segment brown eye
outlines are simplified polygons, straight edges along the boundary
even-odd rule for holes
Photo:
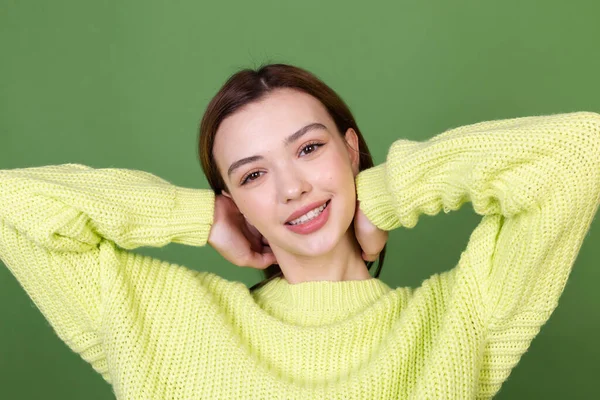
[[[302,149],[300,153],[301,155],[302,153],[309,154],[315,152],[318,148],[324,145],[323,143],[310,143],[305,146]]]
[[[243,185],[251,181],[258,179],[260,176],[261,171],[253,171],[245,176],[243,179],[241,184]]]

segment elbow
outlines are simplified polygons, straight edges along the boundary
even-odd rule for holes
[[[576,112],[571,114],[567,114],[567,120],[559,123],[558,128],[562,131],[563,139],[562,141],[567,147],[562,147],[561,152],[566,152],[569,156],[570,162],[574,162],[582,167],[586,169],[593,168],[598,169],[600,161],[600,114],[595,112]]]
[[[547,149],[551,153],[551,159],[547,158],[548,187],[552,187],[560,202],[564,202],[569,204],[568,208],[576,212],[591,206],[597,205],[600,198],[600,114],[593,112],[575,112],[567,114],[557,115],[555,120],[548,127],[549,140]]]
[[[596,205],[600,199],[600,114],[593,112],[580,112],[575,122],[575,127],[572,131],[574,140],[577,142],[574,147],[575,153],[571,159],[574,165],[577,169],[578,178],[584,185],[584,190],[593,197],[593,201]]]
[[[583,115],[582,126],[585,136],[584,138],[585,142],[583,151],[584,150],[588,159],[589,167],[592,168],[597,176],[600,169],[600,114],[593,112],[584,112]]]

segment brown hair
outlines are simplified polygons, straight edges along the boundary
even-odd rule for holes
[[[222,190],[226,190],[226,185],[219,172],[213,154],[213,147],[216,133],[221,122],[227,117],[249,103],[258,101],[277,88],[292,88],[306,93],[318,99],[325,107],[334,121],[340,134],[344,135],[348,128],[353,128],[358,137],[359,151],[359,171],[373,167],[373,160],[366,143],[349,108],[333,89],[328,86],[312,73],[298,67],[284,64],[271,64],[262,66],[255,70],[249,69],[243,69],[231,76],[212,99],[208,105],[200,125],[199,146],[199,155],[201,164],[209,184],[218,196]],[[275,277],[282,275],[282,271],[276,263],[263,270],[266,279],[251,287],[250,291],[256,289]],[[375,277],[378,278],[383,264],[386,248],[384,247],[379,256]],[[370,270],[374,262],[368,262],[366,267]]]

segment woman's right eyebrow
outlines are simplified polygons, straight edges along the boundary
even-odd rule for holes
[[[232,176],[230,175],[237,169],[246,164],[254,162],[263,159],[264,157],[259,155],[255,155],[253,156],[247,157],[239,160],[231,164],[231,165],[228,170],[228,176]]]
[[[296,141],[311,130],[320,129],[327,129],[326,126],[320,123],[312,123],[305,126],[294,133],[285,139],[284,138],[284,142],[286,146]],[[243,158],[234,162],[230,166],[228,170],[228,177],[237,169],[246,164],[254,162],[263,159],[264,157],[260,155],[254,155],[252,156]]]

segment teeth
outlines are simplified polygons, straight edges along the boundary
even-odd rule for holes
[[[327,205],[327,202],[320,207],[314,209],[310,211],[304,215],[294,220],[289,222],[290,225],[295,225],[307,222],[313,219],[319,215],[324,210]]]

